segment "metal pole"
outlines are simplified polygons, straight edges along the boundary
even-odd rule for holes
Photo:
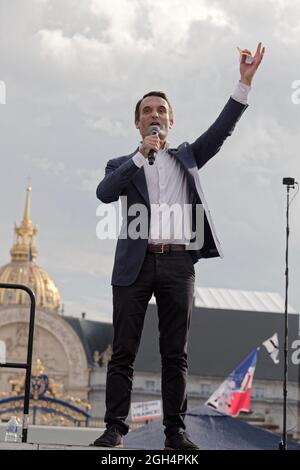
[[[35,310],[36,306],[35,296],[33,292],[30,288],[25,285],[19,284],[12,284],[0,283],[0,288],[9,289],[18,289],[23,290],[28,293],[31,301],[30,313],[29,328],[28,338],[27,357],[27,363],[10,363],[0,364],[0,367],[18,368],[22,368],[26,369],[25,382],[25,388],[24,403],[23,412],[22,435],[22,442],[27,442],[29,409],[30,393],[31,376],[32,362],[33,340],[34,334]]]
[[[31,289],[26,288],[26,290],[30,297],[31,301],[30,315],[29,328],[28,347],[27,352],[27,365],[25,381],[25,393],[24,402],[23,419],[22,438],[22,442],[27,442],[28,429],[29,413],[30,389],[31,379],[32,359],[33,345],[34,331],[35,309],[36,305],[35,296]]]
[[[283,392],[283,427],[282,438],[279,444],[279,450],[287,450],[287,398],[288,392],[287,388],[288,376],[288,298],[289,276],[289,268],[288,264],[289,258],[288,259],[289,251],[288,252],[289,244],[289,192],[291,186],[287,183],[287,195],[286,218],[286,241],[285,264],[285,292],[284,333],[284,369]]]

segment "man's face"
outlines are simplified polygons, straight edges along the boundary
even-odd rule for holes
[[[161,140],[165,140],[167,136],[168,132],[171,128],[173,124],[173,120],[170,116],[170,111],[168,103],[162,98],[157,96],[150,96],[143,99],[140,105],[139,112],[139,120],[135,124],[137,129],[139,129],[140,133],[143,138],[148,135],[150,126],[157,126],[161,129],[160,136]]]

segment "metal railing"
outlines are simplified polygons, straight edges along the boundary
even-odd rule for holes
[[[29,414],[30,389],[31,379],[32,360],[33,342],[34,331],[35,311],[36,305],[35,296],[33,292],[30,288],[25,285],[19,284],[0,283],[0,288],[8,289],[21,290],[27,292],[30,298],[31,302],[30,310],[29,331],[28,336],[27,359],[26,363],[11,363],[7,362],[3,363],[0,363],[0,367],[26,369],[25,384],[24,406],[23,410],[22,433],[22,442],[27,442]]]

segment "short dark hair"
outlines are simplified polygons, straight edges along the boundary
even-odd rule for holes
[[[137,103],[135,109],[135,121],[136,123],[139,119],[140,109],[141,102],[142,102],[144,98],[152,96],[156,96],[162,98],[168,103],[170,112],[170,117],[173,118],[173,111],[169,101],[166,94],[164,92],[160,91],[150,91],[141,98]]]

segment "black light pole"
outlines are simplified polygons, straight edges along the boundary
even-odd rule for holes
[[[287,187],[287,195],[286,218],[286,241],[285,264],[285,306],[284,329],[284,369],[283,392],[283,427],[282,438],[279,444],[279,450],[287,450],[287,432],[286,428],[287,416],[287,400],[288,362],[288,297],[289,275],[288,255],[289,239],[289,224],[290,188],[294,189],[296,183],[294,178],[287,177],[281,182]]]

